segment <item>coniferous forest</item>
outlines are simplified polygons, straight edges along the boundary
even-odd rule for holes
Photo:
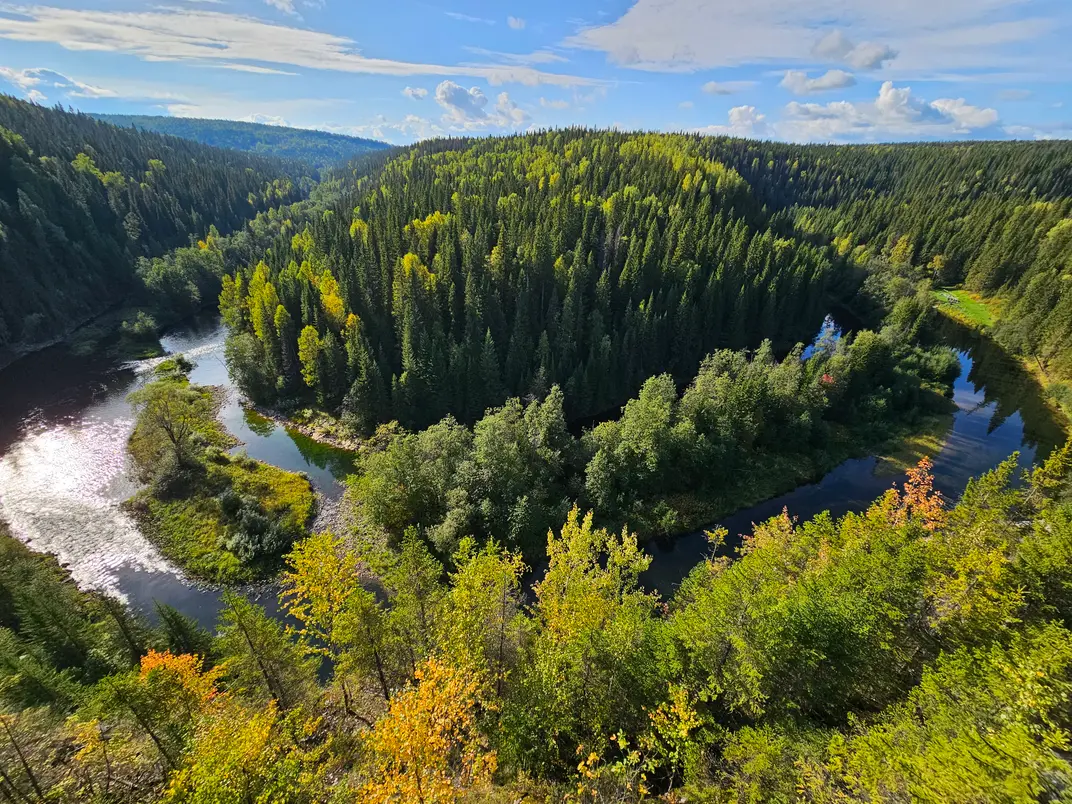
[[[208,145],[304,162],[318,168],[330,168],[354,158],[363,153],[389,148],[387,144],[374,140],[321,131],[291,128],[284,126],[225,120],[139,115],[94,115],[98,118],[120,127],[150,131],[196,141]]]
[[[279,573],[259,600],[227,587],[214,631],[166,605],[144,613],[75,586],[58,563],[29,551],[0,524],[0,800],[7,802],[421,802],[1056,802],[1072,798],[1072,445],[1054,450],[1021,473],[1014,455],[949,499],[938,492],[927,458],[859,513],[797,520],[789,510],[738,535],[709,524],[948,414],[958,359],[940,337],[934,289],[951,285],[1003,310],[986,337],[1057,380],[1072,378],[1072,145],[1048,142],[836,147],[575,129],[484,139],[441,139],[361,157],[312,188],[291,164],[224,151],[12,102],[0,124],[18,199],[1,207],[9,341],[26,340],[27,315],[47,334],[92,305],[110,270],[141,286],[135,297],[154,312],[191,313],[218,289],[230,374],[249,400],[283,413],[315,407],[359,446],[333,529],[315,529],[309,480],[231,453],[214,389],[192,385],[184,360],[165,361],[135,394],[130,456],[144,485],[133,506],[167,532],[169,554],[200,577],[239,581]],[[708,524],[709,554],[676,589],[655,593],[642,580],[653,559],[643,542]],[[42,241],[58,255],[42,272],[29,248],[46,222]],[[814,338],[831,312],[845,329]]]
[[[111,126],[88,116],[38,106],[0,95],[0,347],[35,343],[56,337],[140,290],[138,263],[207,236],[213,226],[220,232],[239,230],[260,211],[302,198],[302,167],[269,159],[201,146],[185,140]]]

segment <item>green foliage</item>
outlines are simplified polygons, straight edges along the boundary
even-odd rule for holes
[[[161,255],[217,230],[227,233],[244,228],[247,220],[268,207],[299,200],[301,170],[268,158],[225,151],[133,129],[123,130],[84,115],[40,106],[0,95],[0,298],[0,346],[44,341],[63,334],[129,296],[142,301],[154,295],[161,310],[180,315],[217,294],[224,267],[216,254],[186,248],[160,261]],[[266,198],[263,188],[275,181],[278,192]]]
[[[293,541],[304,533],[315,512],[315,496],[307,477],[241,456],[230,456],[221,450],[235,443],[216,418],[218,403],[214,389],[191,385],[186,378],[190,365],[168,360],[155,369],[157,379],[130,395],[138,418],[127,447],[143,480],[152,484],[129,501],[129,506],[161,550],[193,575],[220,583],[241,582],[274,570]]]
[[[303,162],[317,168],[334,167],[366,152],[385,149],[390,146],[379,141],[320,131],[237,121],[173,117],[169,116],[117,115],[97,114],[96,118],[120,127],[149,131],[195,141],[208,145]]]

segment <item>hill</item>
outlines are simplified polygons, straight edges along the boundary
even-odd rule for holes
[[[158,116],[100,114],[95,117],[121,127],[130,127],[175,136],[213,146],[302,161],[318,168],[330,167],[347,161],[363,153],[390,148],[388,144],[379,141],[314,130],[236,121]]]
[[[120,301],[136,284],[137,259],[154,257],[208,235],[211,226],[224,233],[243,227],[246,221],[271,206],[301,199],[302,167],[269,157],[224,150],[150,132],[119,128],[86,115],[45,108],[0,94],[0,348],[52,339],[76,324]]]

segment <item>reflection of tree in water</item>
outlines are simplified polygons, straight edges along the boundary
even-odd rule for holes
[[[352,453],[321,444],[295,430],[287,429],[287,433],[305,460],[320,469],[326,469],[335,477],[340,479],[354,472],[354,458]]]
[[[267,437],[271,435],[276,427],[275,423],[252,410],[248,409],[244,409],[243,413],[246,424],[253,433],[261,437]]]
[[[988,434],[997,429],[1013,414],[1020,413],[1024,428],[1023,439],[1025,444],[1034,448],[1038,459],[1046,458],[1066,437],[1057,417],[1043,401],[1040,387],[1034,377],[1019,362],[994,341],[955,321],[943,318],[942,329],[943,338],[948,345],[967,353],[972,362],[972,367],[967,379],[975,391],[984,395],[979,408],[994,404],[994,411],[988,425]]]

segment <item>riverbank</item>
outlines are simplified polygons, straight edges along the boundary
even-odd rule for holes
[[[296,432],[317,443],[335,449],[356,453],[362,448],[363,440],[351,434],[342,421],[326,412],[307,408],[295,412],[288,416],[277,410],[253,403],[244,398],[241,402],[243,409],[250,411],[290,432]]]
[[[742,473],[738,482],[715,493],[693,493],[672,496],[663,500],[679,514],[674,533],[657,537],[673,540],[687,534],[714,527],[722,519],[743,510],[757,506],[817,482],[847,461],[865,458],[875,458],[874,476],[894,479],[925,457],[932,459],[944,449],[952,431],[956,406],[948,401],[948,409],[941,413],[924,416],[914,425],[899,425],[891,435],[879,442],[862,442],[844,431],[833,433],[825,448],[808,455],[758,455]]]
[[[1000,319],[1003,306],[1002,300],[998,298],[985,298],[978,294],[961,289],[945,288],[934,291],[936,310],[947,318],[976,332],[1006,353],[1010,359],[1016,360],[1038,386],[1038,395],[1059,418],[1066,433],[1072,433],[1072,383],[1068,379],[1051,376],[1037,359],[1011,354],[988,333]]]

